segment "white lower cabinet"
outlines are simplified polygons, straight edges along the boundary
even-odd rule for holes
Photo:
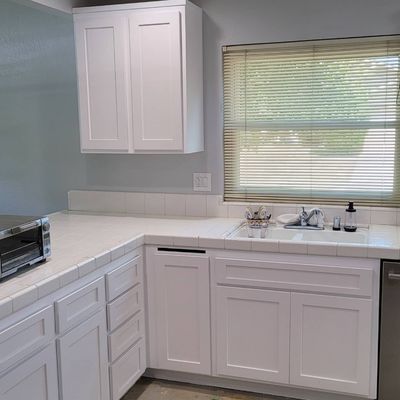
[[[372,301],[365,299],[244,288],[219,286],[216,290],[215,323],[216,329],[216,371],[218,375],[276,383],[288,383],[298,386],[359,395],[368,395],[370,391],[371,331]]]
[[[362,395],[368,395],[370,390],[371,338],[372,301],[368,299],[362,299],[297,293],[293,293],[291,308],[291,350],[290,383],[295,385],[332,391]]]
[[[155,290],[156,300],[157,330],[158,366],[162,369],[211,375],[211,347],[210,324],[210,294],[209,271],[209,256],[159,253],[154,256],[155,270],[155,286],[149,290]]]
[[[57,365],[55,346],[53,342],[35,355],[32,356],[0,377],[0,400],[21,400],[25,399],[34,400],[58,400],[58,394]]]
[[[142,257],[138,257],[107,274],[106,278],[107,296],[110,301],[107,305],[109,360],[109,371],[111,390],[111,400],[120,400],[143,374],[147,366],[146,351],[146,337],[143,287],[144,283],[143,276],[143,266]]]
[[[58,339],[59,360],[60,370],[60,380],[62,400],[109,400],[109,394],[108,360],[107,343],[107,331],[105,310],[102,310]]]
[[[326,398],[340,395],[376,399],[377,371],[379,286],[380,265],[379,260],[274,254],[262,254],[228,251],[214,253],[190,249],[158,248],[150,246],[146,251],[146,272],[141,261],[141,250],[123,256],[92,275],[61,290],[52,297],[0,321],[0,400],[120,400],[142,375],[148,365],[153,369],[165,370],[220,377],[222,386],[227,378],[245,381],[244,386],[249,389],[251,382],[280,385],[278,394],[288,397],[298,393],[301,398],[316,398],[317,394],[308,396],[310,389],[328,393]]]
[[[237,252],[226,252],[211,258],[212,318],[214,373],[218,376],[269,383],[282,383],[300,391],[310,389],[368,398],[376,398],[377,375],[379,278],[380,265],[378,260],[353,259],[345,258],[275,254],[246,256]]]
[[[216,297],[216,333],[217,373],[220,375],[281,383],[289,383],[289,345],[290,323],[290,293],[264,290],[230,287],[218,287]]]

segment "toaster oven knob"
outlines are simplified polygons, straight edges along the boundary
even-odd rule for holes
[[[50,229],[50,224],[49,222],[45,222],[42,226],[42,230],[45,232],[48,232]]]

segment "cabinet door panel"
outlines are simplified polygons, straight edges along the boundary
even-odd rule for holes
[[[93,316],[83,323],[66,334],[58,340],[59,354],[61,392],[63,400],[75,400],[79,399],[90,400],[109,400],[109,388],[108,365],[107,343],[105,311],[101,311]]]
[[[371,323],[372,305],[371,300],[307,294],[293,293],[292,298],[291,349],[291,364],[290,375],[292,384],[308,387],[362,395],[369,395],[371,339]]]
[[[56,355],[56,351],[54,342],[35,355],[25,361],[17,367],[8,372],[0,378],[0,398],[3,400],[21,400],[25,399],[36,400],[58,400],[58,394],[57,368]]]
[[[116,361],[110,368],[111,390],[112,396],[112,400],[119,400],[136,382],[143,374],[146,368],[145,344],[143,339],[137,343]]]
[[[216,309],[217,373],[220,375],[251,379],[271,382],[288,383],[289,379],[289,343],[290,321],[290,293],[252,289],[225,287],[217,287],[216,298]]]
[[[181,12],[154,11],[148,12],[138,12],[130,16],[131,58],[134,138],[134,151],[183,151],[182,69],[181,40]]]
[[[90,16],[86,18],[79,16],[75,19],[75,31],[78,79],[79,87],[81,140],[82,151],[106,151],[127,152],[129,148],[129,121],[127,99],[129,86],[127,72],[129,70],[127,62],[128,36],[128,23],[126,18],[110,15],[94,18]]]
[[[157,331],[159,368],[187,372],[207,374],[211,374],[210,333],[209,271],[209,262],[208,257],[175,255],[156,255]]]

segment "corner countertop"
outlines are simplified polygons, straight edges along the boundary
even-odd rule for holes
[[[354,244],[273,240],[240,238],[231,239],[227,236],[242,223],[242,219],[225,218],[151,217],[110,214],[97,214],[65,211],[50,215],[52,250],[52,254],[46,263],[42,264],[0,284],[0,319],[59,289],[117,258],[145,244],[153,245],[252,251],[352,257],[400,259],[400,227],[385,225],[373,225],[369,226],[368,244]]]

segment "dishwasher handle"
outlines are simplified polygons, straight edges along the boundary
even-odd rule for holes
[[[388,279],[391,280],[400,280],[400,275],[399,273],[389,272],[388,275]]]

